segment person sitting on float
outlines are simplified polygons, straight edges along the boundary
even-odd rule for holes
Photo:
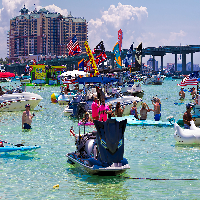
[[[137,106],[137,102],[135,100],[133,103],[133,107],[132,105],[130,112],[130,115],[134,115],[135,118],[138,119],[137,107],[135,106]]]
[[[86,112],[83,119],[81,121],[84,123],[88,123],[93,122],[93,121],[90,116],[89,113],[90,112]]]
[[[184,128],[186,129],[190,129],[190,121],[192,121],[191,108],[192,107],[188,104],[187,103],[186,108],[187,109],[183,116]]]

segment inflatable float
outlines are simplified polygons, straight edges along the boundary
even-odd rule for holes
[[[140,126],[162,126],[160,127],[165,126],[173,126],[174,122],[173,124],[172,120],[170,120],[167,122],[158,121],[150,120],[140,120],[136,119],[133,115],[128,115],[130,116],[118,117],[112,117],[112,119],[117,119],[115,120],[119,121],[127,119],[127,125]]]
[[[4,147],[0,147],[0,152],[6,152],[19,151],[17,150],[24,151],[36,149],[41,147],[39,146],[2,146]]]
[[[177,142],[179,144],[200,144],[200,128],[196,127],[193,120],[192,122],[191,120],[190,125],[191,123],[190,129],[184,129],[180,127],[176,122],[174,125],[175,132],[174,134],[174,138]]]
[[[79,121],[78,126],[83,125],[87,126],[91,126],[95,124],[92,122],[87,122],[85,123],[81,121]]]

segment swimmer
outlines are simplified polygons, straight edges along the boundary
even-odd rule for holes
[[[31,129],[32,118],[36,115],[35,114],[31,115],[30,110],[30,104],[26,104],[25,109],[26,107],[26,111],[23,112],[22,119],[22,129]]]
[[[89,112],[86,112],[84,118],[83,117],[82,122],[86,123],[89,122],[93,122],[93,121],[90,117]]]
[[[186,106],[187,111],[185,112],[183,116],[184,128],[186,129],[190,129],[190,121],[192,121],[191,111],[191,107],[188,103]]]
[[[154,98],[152,99],[152,103],[154,106],[154,110],[150,110],[153,111],[154,111],[154,117],[155,121],[159,121],[160,119],[161,114],[160,113],[160,108],[159,99],[158,98]]]
[[[142,107],[140,111],[140,120],[146,120],[147,118],[147,112],[150,112],[150,110],[147,104],[145,102],[144,104],[143,102]]]
[[[182,86],[180,93],[179,91],[180,100],[186,99],[185,98],[185,92],[183,90],[184,88]]]

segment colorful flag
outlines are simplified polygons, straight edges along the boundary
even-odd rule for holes
[[[105,48],[102,40],[94,49],[94,53],[97,55],[101,53],[101,52],[105,52]]]
[[[140,43],[136,49],[135,58],[135,66],[134,71],[140,71],[142,64],[142,43]]]
[[[182,80],[180,84],[176,84],[179,86],[196,85],[198,84],[197,78],[199,77],[194,74],[189,74],[191,75],[188,75]]]
[[[115,60],[117,64],[117,68],[118,67],[121,69],[122,68],[121,63],[121,57],[119,49],[119,43],[117,42],[114,47],[113,50],[115,56]]]
[[[133,67],[131,66],[132,64],[132,56],[133,48],[133,44],[132,44],[126,55],[125,59],[123,60],[123,64],[125,64],[125,67]]]
[[[76,37],[76,35],[71,39],[73,40],[69,40],[71,41],[67,44],[67,49],[69,50],[68,55],[71,56],[76,55],[82,52]]]
[[[103,62],[107,59],[107,56],[105,52],[101,52],[97,57],[96,55],[95,61],[97,65],[98,65]]]
[[[123,33],[121,29],[118,31],[118,38],[119,50],[121,53],[122,41],[123,37]]]
[[[86,51],[89,57],[90,63],[91,63],[94,70],[95,71],[94,75],[95,77],[98,73],[98,71],[96,63],[94,59],[94,57],[89,46],[87,41],[85,41],[84,46],[85,44]]]
[[[84,58],[78,62],[78,70],[80,71],[84,71]]]

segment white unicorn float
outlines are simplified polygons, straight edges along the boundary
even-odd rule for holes
[[[194,121],[190,121],[191,127],[190,125],[190,129],[185,129],[181,128],[176,122],[174,125],[175,132],[174,135],[175,140],[179,143],[177,144],[200,144],[200,128],[196,127],[194,123]]]

